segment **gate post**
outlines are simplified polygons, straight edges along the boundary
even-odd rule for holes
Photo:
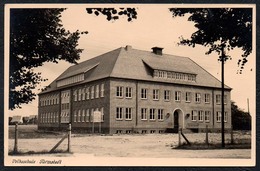
[[[18,123],[16,123],[15,126],[15,135],[14,148],[13,153],[17,153],[18,151]]]
[[[69,124],[68,131],[68,148],[67,150],[70,154],[71,150],[71,124]]]
[[[208,125],[206,125],[206,145],[210,144],[208,142]]]
[[[181,144],[181,135],[182,129],[180,127],[178,132],[179,134],[179,147]]]

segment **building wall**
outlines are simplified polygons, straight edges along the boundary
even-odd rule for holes
[[[207,88],[182,85],[143,81],[110,78],[71,87],[66,89],[49,93],[39,95],[39,128],[67,128],[67,123],[61,123],[61,92],[65,90],[70,91],[70,121],[72,124],[72,129],[75,130],[85,132],[92,132],[92,125],[91,116],[88,121],[86,118],[87,110],[89,110],[89,114],[91,115],[91,111],[100,110],[103,108],[104,119],[101,125],[101,133],[131,133],[135,132],[142,133],[156,133],[163,132],[167,129],[172,129],[176,120],[174,117],[174,111],[178,112],[178,117],[179,127],[189,130],[190,129],[194,129],[200,131],[204,131],[207,125],[213,131],[221,129],[221,122],[217,122],[217,112],[221,112],[221,105],[216,103],[216,96],[221,94],[220,89]],[[231,126],[231,112],[230,91],[226,91],[227,99],[227,103],[224,110],[228,113],[227,118],[227,122],[225,122],[225,128],[229,129]],[[57,120],[48,121],[42,122],[42,115],[46,113],[49,115],[58,114]],[[87,93],[85,90],[85,99],[79,98],[78,90],[85,88],[89,88],[89,99],[87,99]],[[42,100],[48,101],[50,97],[58,97],[57,103],[49,103],[46,105],[42,105]],[[192,114],[195,111],[203,111],[203,117],[200,121],[197,113],[196,120],[192,120]],[[147,99],[141,99],[141,89],[147,89]],[[164,90],[168,90],[170,93],[169,101],[164,99]],[[126,98],[126,88],[131,87],[131,98]],[[122,118],[118,119],[117,116],[117,108],[122,108]],[[122,97],[117,97],[117,87],[122,87]],[[153,97],[153,90],[158,90],[158,99],[154,100]],[[201,95],[200,101],[198,104],[195,100],[195,94],[197,93]],[[186,92],[191,92],[190,102],[186,102]],[[147,112],[147,119],[142,119],[142,112],[145,108]],[[209,121],[205,121],[205,111],[210,111]],[[94,123],[94,131],[99,133],[99,123]],[[150,110],[154,108],[154,119],[150,119]],[[131,118],[127,119],[126,112],[131,108]],[[180,92],[180,97],[179,101],[175,101],[176,92]],[[208,103],[205,103],[205,94],[209,94],[210,98]],[[104,84],[104,96],[101,98],[101,85]],[[159,110],[163,111],[162,114],[162,119],[157,118]],[[94,86],[94,98],[91,98],[91,87]],[[99,88],[98,92],[100,96],[96,97],[97,84]],[[85,112],[85,119],[83,119],[82,114],[83,109]],[[77,91],[77,100],[75,100],[75,91]],[[81,117],[78,118],[79,110]]]
[[[77,90],[84,88],[89,88],[89,99],[87,99],[87,91],[85,94],[85,100],[79,100],[75,101],[74,99],[75,97],[73,94],[72,98],[72,113],[72,120],[72,126],[73,130],[80,129],[84,132],[92,132],[93,130],[92,116],[94,111],[99,110],[100,112],[101,108],[103,108],[104,120],[101,124],[101,128],[104,133],[108,132],[109,126],[109,116],[107,112],[109,109],[109,82],[106,80],[101,80],[73,87],[72,91],[74,95],[75,90],[79,91]],[[79,109],[82,117],[82,111],[85,110],[85,118],[88,110],[89,113],[89,117],[90,116],[88,120],[85,119],[84,121],[78,119],[78,113]],[[99,123],[94,123],[94,130],[95,132],[99,132],[99,127],[100,127]],[[104,94],[102,98],[101,96],[101,85],[104,84]],[[91,94],[91,88],[94,87],[94,96],[92,99]],[[96,96],[97,86],[99,87],[98,90],[98,97]],[[75,116],[75,111],[77,115],[77,117],[75,117]]]
[[[111,98],[110,105],[111,133],[116,133],[120,130],[123,134],[127,131],[135,131],[140,133],[144,132],[148,133],[165,131],[168,128],[174,128],[174,111],[179,111],[179,127],[186,129],[197,129],[200,131],[204,131],[207,125],[209,129],[221,129],[221,123],[216,121],[216,112],[221,110],[221,105],[216,103],[216,95],[221,94],[221,90],[215,90],[210,88],[206,88],[190,86],[176,85],[161,83],[138,81],[132,80],[114,79],[110,82],[111,90],[110,94]],[[225,128],[231,128],[231,113],[230,92],[226,90],[227,99],[227,103],[225,106],[225,110],[228,114],[227,122],[225,124]],[[126,87],[132,87],[133,94],[131,98],[126,98],[124,94],[123,97],[116,97],[116,92],[119,85],[125,91]],[[133,108],[132,119],[127,121],[125,118],[125,113],[124,109],[128,107]],[[197,120],[192,120],[192,111],[203,111],[203,119],[199,120],[197,115]],[[116,119],[116,107],[123,107],[123,118],[120,120]],[[170,90],[170,101],[164,100],[164,90]],[[147,89],[147,99],[141,99],[141,89]],[[144,107],[147,111],[147,119],[141,119],[141,111]],[[153,97],[153,90],[159,90],[159,99],[154,101]],[[150,108],[155,109],[155,118],[150,120],[149,116]],[[163,109],[163,120],[158,120],[158,110]],[[180,101],[175,101],[175,91],[180,91]],[[186,102],[186,92],[191,92],[191,98],[190,102]],[[195,102],[195,94],[198,93],[201,95],[200,102]],[[209,121],[205,121],[205,111],[210,111]],[[210,94],[209,103],[205,103],[205,94]]]
[[[39,129],[47,127],[51,127],[55,129],[57,129],[59,128],[60,118],[59,119],[60,111],[60,95],[59,91],[54,91],[56,92],[52,92],[45,94],[39,95],[38,106],[38,127]]]

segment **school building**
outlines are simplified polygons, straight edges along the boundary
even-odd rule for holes
[[[101,127],[101,132],[110,134],[117,133],[162,133],[166,131],[175,131],[181,128],[187,131],[204,131],[207,126],[212,131],[221,131],[221,82],[200,66],[189,58],[166,54],[163,53],[163,48],[153,46],[152,51],[146,51],[134,49],[130,46],[126,46],[111,51],[68,68],[43,91],[39,95],[38,118],[38,129],[53,129],[57,130],[66,128],[69,122],[72,126],[72,130],[91,133],[94,126],[94,132],[99,132]],[[224,118],[225,126],[228,131],[231,127],[231,105],[230,96],[231,88],[225,85],[225,94],[224,98],[225,110]],[[102,115],[101,119],[101,123],[93,123],[93,115],[95,111],[100,111]]]

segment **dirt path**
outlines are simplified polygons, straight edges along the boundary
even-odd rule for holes
[[[115,135],[111,136],[89,135],[80,136],[76,135],[72,135],[72,144],[71,149],[75,156],[82,154],[86,154],[93,155],[97,157],[136,157],[175,158],[235,158],[233,159],[242,158],[247,158],[247,159],[251,157],[251,151],[250,149],[210,150],[177,150],[172,148],[178,145],[178,134],[147,134],[145,135]],[[37,152],[42,151],[49,151],[59,140],[59,138],[41,138],[37,139],[19,139],[19,150],[24,152],[33,151]],[[187,134],[188,139],[198,142],[204,142],[204,134]],[[210,134],[209,138],[210,142],[219,142],[221,137],[217,134]],[[9,152],[13,149],[14,140],[10,138],[9,143]],[[67,148],[66,141],[57,149],[61,149],[65,150]],[[226,142],[229,142],[229,137],[226,137]]]

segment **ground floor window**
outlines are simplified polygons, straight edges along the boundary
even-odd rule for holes
[[[116,119],[118,120],[122,120],[123,118],[123,108],[121,107],[117,107],[116,110]]]
[[[149,118],[151,120],[155,120],[155,109],[150,109],[150,113]]]
[[[163,120],[163,109],[158,109],[158,120]]]
[[[147,108],[141,108],[141,120],[147,120]]]
[[[210,121],[210,116],[211,112],[209,111],[205,111],[205,121],[208,122]]]
[[[198,111],[194,110],[192,112],[191,120],[193,121],[197,121],[197,112]]]
[[[202,110],[198,111],[198,119],[199,121],[203,121],[204,117],[204,111],[200,111]]]
[[[132,120],[132,108],[125,108],[125,119],[128,120]]]

